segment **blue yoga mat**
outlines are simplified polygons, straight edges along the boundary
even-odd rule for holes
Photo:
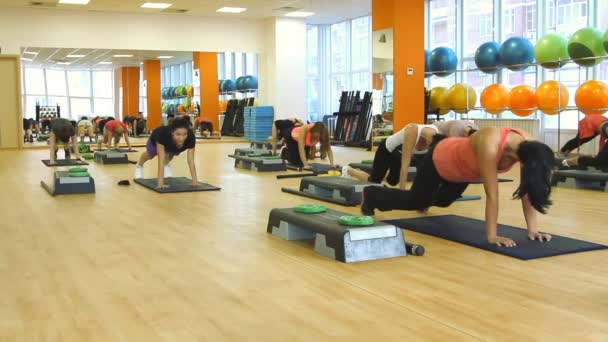
[[[485,225],[484,221],[456,215],[443,215],[405,219],[390,220],[385,222],[399,227],[408,230],[437,237],[505,255],[524,260],[529,260],[574,253],[598,250],[608,249],[608,246],[551,234],[553,239],[549,242],[543,242],[533,241],[528,238],[526,229],[499,224],[498,229],[499,235],[513,239],[518,246],[510,248],[497,246],[487,242]]]

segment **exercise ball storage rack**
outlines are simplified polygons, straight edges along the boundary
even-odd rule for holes
[[[581,69],[586,69],[598,67],[608,60],[608,55],[598,56],[571,59],[573,58],[555,60],[554,62],[562,64],[559,68],[551,69],[542,67],[541,63],[535,62],[516,65],[509,65],[509,67],[518,67],[525,66],[525,68],[518,70],[509,70],[506,65],[501,65],[489,68],[473,68],[446,70],[442,70],[431,72],[424,72],[425,76],[431,75],[441,79],[447,76],[438,76],[434,73],[440,73],[451,72],[448,77],[453,77],[452,73],[465,73],[482,71],[486,69],[496,70],[497,73],[487,74],[491,76],[499,74],[499,71],[506,69],[513,72],[525,72],[530,67],[541,68],[556,73],[558,78],[554,80],[561,83],[561,70],[567,63],[585,60],[601,60],[598,64],[590,66],[577,65],[579,77],[579,87],[583,83],[580,77]],[[597,110],[604,110],[608,111],[608,108],[582,108],[575,106],[566,106],[563,108],[545,108],[557,111],[555,115],[559,115],[563,112],[572,111],[578,111],[578,119],[580,122],[581,109],[586,110],[590,109]],[[472,110],[481,110],[485,112],[486,108],[474,106],[472,107],[467,107],[465,113],[454,113],[463,116]],[[561,143],[561,121],[558,117],[557,138],[558,147]],[[436,120],[439,121],[440,114],[434,112],[427,112],[426,119],[431,115],[436,115]],[[512,108],[517,110],[539,110],[538,106],[533,108]],[[443,108],[441,110],[454,111],[454,108]],[[499,110],[510,110],[511,108],[495,108]],[[489,115],[498,116],[494,114],[488,113]],[[430,96],[431,87],[428,91]],[[425,109],[428,111],[428,105]],[[468,89],[467,91],[467,99],[468,97]]]

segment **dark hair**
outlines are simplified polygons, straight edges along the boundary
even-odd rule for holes
[[[330,143],[330,137],[329,132],[327,128],[323,122],[316,122],[310,129],[311,134],[312,133],[319,133],[320,137],[319,140],[321,147],[321,153],[324,154],[328,153],[329,150],[331,146]]]
[[[80,120],[87,120],[88,119],[87,116],[82,116]]]
[[[470,136],[474,134],[474,133],[478,131],[478,130],[471,127],[471,128],[468,133],[468,136]]]
[[[179,117],[174,117],[171,121],[168,126],[170,127],[172,133],[173,132],[179,128],[184,128],[188,130],[192,129],[192,124],[189,117],[187,116],[177,116]]]
[[[549,199],[551,192],[551,175],[555,165],[555,159],[554,154],[550,147],[538,141],[524,141],[519,146],[517,154],[522,164],[521,173],[521,181],[519,186],[513,194],[513,198],[520,199],[527,195],[533,207],[538,211],[544,214],[553,202]]]

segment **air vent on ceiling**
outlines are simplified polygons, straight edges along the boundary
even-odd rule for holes
[[[183,14],[189,12],[189,11],[190,10],[186,9],[168,8],[166,9],[164,9],[160,12],[168,13]]]
[[[30,1],[29,4],[29,6],[36,7],[48,7],[46,8],[52,7],[56,7],[57,2],[53,2],[35,1]]]

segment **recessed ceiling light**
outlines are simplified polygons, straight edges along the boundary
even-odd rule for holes
[[[293,11],[295,12],[290,12],[285,15],[288,17],[306,17],[314,15],[316,13],[310,12],[305,12]]]
[[[129,58],[133,57],[133,55],[123,54],[116,54],[118,55],[113,55],[114,58]]]
[[[36,55],[39,53],[37,52],[31,52],[25,51],[21,54]]]
[[[158,9],[164,9],[168,8],[172,6],[172,4],[168,3],[162,3],[150,2],[146,2],[140,6],[141,8]]]
[[[69,65],[72,63],[68,62],[57,62],[58,65]]]
[[[59,0],[59,4],[63,4],[78,5],[86,5],[88,4],[90,0]]]
[[[216,10],[216,12],[229,13],[241,13],[247,10],[247,8],[233,7],[223,7]]]
[[[30,62],[34,60],[30,58],[26,58],[22,57],[21,59],[22,61],[26,61]]]
[[[170,59],[174,57],[172,56],[159,56],[156,58],[161,59]]]
[[[105,61],[103,62],[97,63],[103,65],[108,65],[113,63],[109,61]]]
[[[65,56],[68,58],[81,58],[85,57],[85,55],[81,55],[73,54],[75,55],[70,54],[70,55]]]

